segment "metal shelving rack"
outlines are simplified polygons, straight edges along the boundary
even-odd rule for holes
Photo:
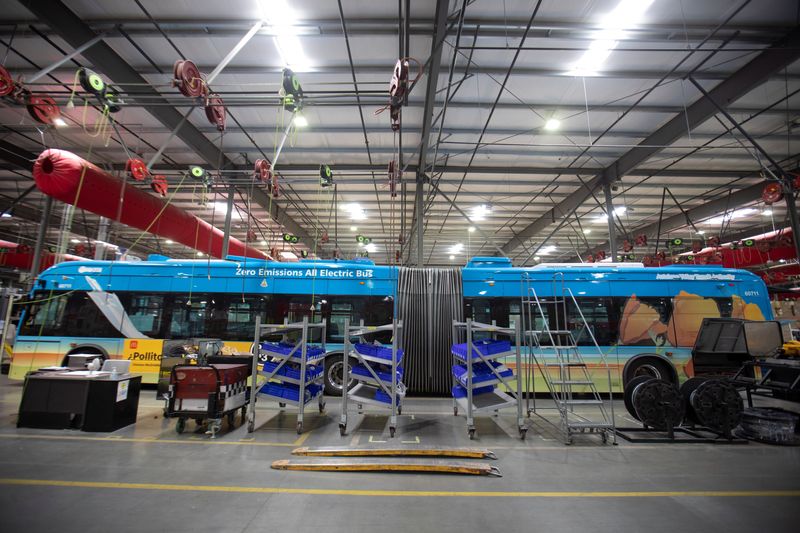
[[[351,379],[357,382],[355,386],[342,395],[342,409],[339,427],[342,437],[346,434],[348,411],[348,403],[353,400],[357,405],[360,413],[365,404],[391,409],[389,428],[391,437],[395,436],[397,424],[397,416],[402,413],[402,407],[399,401],[405,394],[405,386],[398,378],[397,371],[399,363],[398,356],[399,333],[402,328],[402,321],[395,320],[390,324],[378,326],[366,326],[362,323],[356,326],[350,326],[350,320],[345,319],[345,338],[344,353],[351,355],[343,358],[344,365],[343,384],[349,384]],[[381,358],[363,354],[353,348],[350,340],[354,337],[359,338],[378,333],[384,331],[392,331],[391,361]],[[350,357],[354,358],[367,369],[370,375],[353,374],[350,362]],[[373,366],[379,364],[391,366],[390,380],[381,379]],[[389,396],[390,402],[385,402],[375,399],[375,393],[379,390]]]
[[[255,402],[259,394],[265,398],[278,402],[280,407],[291,405],[297,407],[297,434],[302,433],[303,427],[304,409],[307,404],[317,399],[320,413],[324,411],[325,404],[323,396],[324,387],[320,387],[318,392],[306,400],[305,393],[308,386],[324,379],[324,372],[320,372],[318,376],[312,379],[307,379],[307,366],[324,361],[325,353],[326,321],[318,323],[308,323],[308,317],[304,317],[302,322],[290,323],[286,320],[283,324],[261,324],[260,317],[256,317],[254,342],[253,347],[254,352],[250,396],[248,432],[253,432],[255,428]],[[259,383],[258,361],[261,348],[261,340],[264,336],[279,333],[283,334],[301,331],[301,339],[288,354],[278,354],[270,351],[270,357],[279,360],[277,367],[273,370],[264,374],[265,379]],[[262,385],[269,383],[272,379],[285,383],[299,386],[298,401],[261,391]],[[316,330],[320,331],[322,353],[316,357],[306,358],[311,334]],[[289,362],[299,364],[300,368],[300,379],[277,374]]]
[[[453,364],[466,364],[467,372],[466,390],[468,395],[464,398],[453,398],[454,415],[458,417],[459,407],[466,413],[468,431],[470,439],[474,439],[476,429],[474,425],[474,415],[478,413],[495,412],[505,408],[516,407],[517,413],[517,422],[520,438],[524,439],[528,429],[523,418],[522,401],[522,378],[518,375],[504,377],[488,362],[510,356],[515,356],[517,374],[522,369],[520,348],[521,344],[520,328],[518,323],[512,328],[499,327],[495,325],[476,322],[468,318],[465,322],[453,321],[453,341],[459,338],[458,331],[463,328],[466,333],[467,349],[465,359],[453,351]],[[515,345],[511,350],[484,356],[473,344],[474,332],[489,332],[494,340],[498,334],[515,339]],[[473,386],[473,364],[483,363],[495,374],[493,379],[479,382]],[[491,385],[505,385],[510,393],[497,389],[473,397],[474,389],[490,386]],[[451,371],[453,385],[464,386]],[[516,381],[516,393],[512,392],[511,381]],[[474,352],[476,358],[471,357]]]

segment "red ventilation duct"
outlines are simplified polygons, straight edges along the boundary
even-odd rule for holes
[[[34,166],[33,175],[39,190],[56,199],[116,221],[120,196],[125,195],[119,222],[180,243],[218,258],[222,258],[223,232],[191,214],[173,205],[165,205],[164,201],[123,182],[76,155],[65,150],[49,149],[41,153]],[[229,254],[266,260],[266,254],[254,248],[249,247],[237,239],[229,238]]]
[[[12,251],[0,252],[0,267],[18,268],[24,270],[29,270],[32,266],[34,254],[31,252],[22,252],[14,250]],[[57,255],[49,252],[42,252],[40,270],[44,270],[54,265]],[[86,261],[86,258],[68,254],[64,254],[60,256],[59,262],[72,261]]]

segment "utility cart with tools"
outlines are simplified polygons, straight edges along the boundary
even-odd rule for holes
[[[176,365],[171,369],[166,416],[177,418],[176,432],[183,433],[187,419],[193,419],[200,425],[207,421],[207,432],[213,439],[221,427],[222,419],[226,417],[231,428],[235,426],[235,415],[237,410],[241,410],[243,424],[246,416],[248,393],[247,381],[250,368],[245,364],[212,364],[204,366],[194,365]]]

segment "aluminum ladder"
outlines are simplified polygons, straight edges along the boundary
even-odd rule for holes
[[[559,427],[565,444],[572,444],[575,433],[599,433],[605,443],[610,435],[616,445],[616,437],[611,372],[606,356],[600,348],[571,289],[564,286],[563,277],[553,277],[553,297],[541,298],[532,285],[530,277],[526,274],[522,280],[521,318],[525,351],[527,355],[526,378],[529,388],[526,403],[527,415],[536,414],[549,423],[553,422],[537,412],[535,393],[535,370],[539,371],[560,415]],[[608,406],[599,392],[576,341],[573,331],[576,320],[580,329],[578,339],[586,332],[599,356],[599,360],[608,380]],[[567,309],[571,304],[578,312],[569,324]],[[545,310],[546,305],[553,309],[553,327]],[[581,414],[575,411],[576,406],[581,409]]]

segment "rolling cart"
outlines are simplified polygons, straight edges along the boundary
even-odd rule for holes
[[[466,414],[469,439],[474,439],[475,434],[474,415],[479,413],[496,412],[503,408],[517,407],[517,424],[520,437],[525,440],[527,428],[524,422],[521,399],[522,398],[521,381],[513,372],[497,360],[502,358],[514,356],[517,370],[522,369],[520,348],[521,338],[518,324],[513,328],[505,328],[473,321],[469,319],[465,322],[453,321],[453,339],[459,339],[459,330],[464,330],[466,334],[466,343],[453,345],[451,349],[453,360],[452,379],[453,385],[452,390],[454,415],[458,416],[459,408]],[[487,332],[492,336],[491,340],[477,341],[473,337],[480,332]],[[496,340],[498,334],[515,339],[514,347],[508,340]],[[498,389],[499,384],[505,386],[509,392]],[[511,385],[511,381],[516,381],[516,393]]]
[[[339,426],[342,437],[346,434],[349,402],[355,402],[360,413],[365,404],[371,405],[391,410],[389,428],[391,437],[395,436],[398,415],[402,413],[401,400],[405,397],[406,389],[402,381],[403,369],[400,365],[402,361],[403,351],[398,348],[399,332],[402,328],[402,321],[395,320],[390,324],[380,326],[350,325],[349,319],[345,319],[344,369],[343,383],[347,384],[354,379],[356,386],[342,394],[342,412]],[[376,345],[365,342],[365,339],[376,333],[390,331],[392,335],[392,346]],[[351,338],[359,338],[361,342],[351,343]],[[355,364],[350,364],[350,358],[357,360]]]
[[[249,370],[245,364],[213,364],[208,366],[190,365],[175,365],[171,371],[166,416],[177,419],[176,432],[183,433],[187,419],[194,419],[200,426],[204,421],[208,422],[208,433],[213,439],[221,427],[222,419],[226,416],[231,429],[235,424],[235,415],[237,410],[241,410],[243,424],[246,416],[248,394],[247,381]]]
[[[254,347],[258,345],[260,353],[253,357],[253,378],[251,388],[255,387],[259,394],[250,395],[250,413],[248,421],[248,432],[255,431],[255,408],[256,396],[278,402],[280,408],[290,405],[297,407],[297,420],[296,429],[298,434],[302,433],[305,406],[317,399],[320,414],[324,411],[325,405],[323,394],[324,388],[321,383],[324,376],[322,363],[326,355],[325,342],[326,324],[324,320],[320,323],[309,323],[306,316],[302,322],[277,324],[261,324],[260,317],[256,317]],[[264,336],[301,332],[300,340],[295,344],[284,342],[265,342],[261,340]],[[312,346],[309,341],[314,331],[320,331],[321,346]],[[258,370],[259,355],[265,358],[260,377]]]

